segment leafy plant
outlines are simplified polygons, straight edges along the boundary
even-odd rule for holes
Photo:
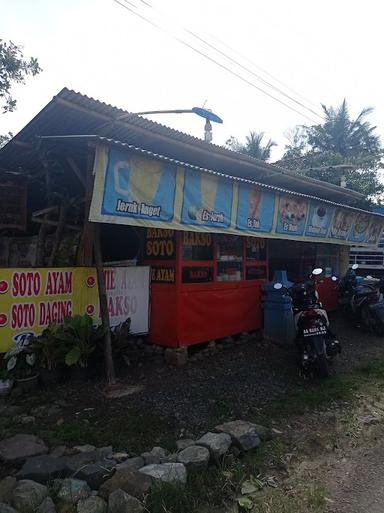
[[[91,317],[87,315],[75,315],[75,316],[65,318],[62,333],[59,333],[59,337],[64,343],[68,343],[66,355],[65,356],[65,363],[69,366],[77,365],[84,368],[87,367],[89,358],[92,353],[95,349],[98,341],[102,339],[105,333],[105,329],[102,325],[95,327],[93,326],[93,322]]]
[[[21,379],[31,377],[37,375],[36,368],[36,355],[33,348],[30,346],[20,346],[16,344],[5,354],[4,358],[7,363],[6,366],[7,370],[9,373],[10,377],[13,377],[17,379]]]
[[[68,342],[67,338],[62,336],[64,332],[63,330],[63,326],[54,324],[44,330],[41,335],[31,338],[32,346],[36,352],[38,360],[40,366],[49,370],[55,369],[58,364],[64,363],[65,356],[68,350]]]

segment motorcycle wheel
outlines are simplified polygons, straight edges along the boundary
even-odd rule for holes
[[[325,378],[329,376],[329,369],[327,359],[325,355],[318,355],[314,363],[314,371],[315,375],[319,378]]]

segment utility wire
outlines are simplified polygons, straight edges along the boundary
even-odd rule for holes
[[[318,121],[317,121],[296,109],[263,89],[239,74],[220,62],[211,57],[174,34],[171,36],[181,44],[187,47],[201,56],[210,61],[254,88],[291,110],[304,117],[313,123],[318,125]],[[118,4],[139,18],[165,33],[169,35],[169,32],[155,22],[149,19],[145,16],[134,10],[127,5],[122,3],[118,0],[113,0]]]
[[[318,117],[322,120],[325,120],[319,113],[310,108],[305,105],[270,82],[269,82],[249,68],[243,65],[235,59],[215,46],[205,39],[192,31],[185,27],[182,27],[184,31],[213,50],[217,53],[221,55],[226,59],[230,61],[240,68],[247,72],[266,85],[280,94],[284,96],[304,109],[308,111]],[[150,8],[161,15],[162,14],[159,10],[154,8],[150,3],[144,0],[140,0],[144,5]]]

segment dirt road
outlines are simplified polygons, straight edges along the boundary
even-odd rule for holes
[[[360,451],[352,461],[354,465],[345,477],[345,481],[333,497],[334,503],[329,511],[333,513],[384,513],[384,441],[380,440],[376,446],[367,451]]]

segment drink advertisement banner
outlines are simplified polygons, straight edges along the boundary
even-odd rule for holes
[[[14,342],[21,344],[26,343],[29,336],[38,334],[51,324],[62,323],[67,316],[89,314],[96,323],[100,322],[96,270],[90,267],[75,268],[16,268],[0,269],[0,352],[6,352]],[[104,269],[106,283],[111,326],[115,326],[131,317],[131,328],[133,333],[148,333],[149,289],[149,267],[116,267]]]
[[[169,222],[173,220],[176,183],[176,166],[165,162],[150,160],[135,156],[131,156],[125,152],[117,151],[110,151],[106,170],[105,189],[102,206],[102,213],[108,215],[114,215],[137,219],[151,219]]]
[[[279,198],[276,229],[276,233],[286,234],[298,236],[303,235],[306,223],[308,207],[308,201],[302,198],[286,194],[281,194]]]
[[[271,232],[273,225],[275,205],[275,197],[274,193],[269,192],[258,187],[252,186],[248,184],[242,183],[239,186],[237,220],[237,228],[241,230],[260,232]]]
[[[181,215],[181,223],[190,225],[225,228],[229,227],[231,223],[231,215],[232,203],[233,185],[229,180],[225,181],[216,176],[187,170],[185,173],[182,210]]]
[[[152,235],[147,237],[146,259],[169,258],[174,248],[171,236],[163,237],[162,230],[178,230],[191,232],[239,234],[258,237],[298,240],[351,245],[355,243],[365,246],[377,246],[384,227],[384,217],[342,206],[334,205],[323,200],[301,196],[292,192],[276,192],[259,184],[236,180],[226,175],[220,175],[197,169],[190,169],[187,165],[149,156],[137,156],[131,151],[124,151],[100,145],[96,149],[94,169],[95,178],[89,220],[95,222],[123,224],[153,229]]]
[[[323,238],[327,236],[332,219],[333,215],[334,207],[328,205],[321,202],[316,202],[312,200],[310,203],[307,224],[305,234],[312,237],[321,237]]]
[[[330,231],[329,237],[340,240],[346,240],[351,230],[355,220],[356,216],[354,212],[343,208],[335,208]]]

